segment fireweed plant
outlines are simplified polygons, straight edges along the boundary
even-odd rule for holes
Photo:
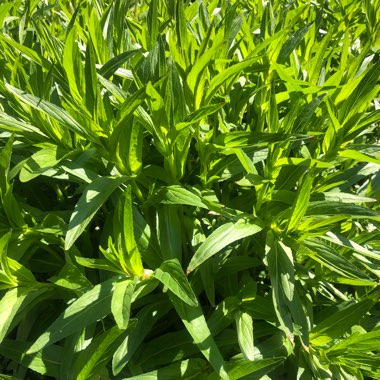
[[[379,144],[380,0],[235,0],[187,1],[161,0],[139,1],[117,0],[2,0],[0,6],[0,368],[0,379],[133,379],[138,380],[217,379],[380,379],[380,310],[379,306],[380,248],[380,148]]]

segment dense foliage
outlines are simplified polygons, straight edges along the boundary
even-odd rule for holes
[[[379,237],[380,151],[379,142],[380,0],[247,0],[175,1],[81,0],[65,1],[33,0],[3,0],[0,5],[0,365],[1,379],[163,379],[380,379]]]

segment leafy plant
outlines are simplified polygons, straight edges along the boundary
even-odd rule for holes
[[[0,332],[1,378],[110,379],[364,379],[380,377],[379,264],[380,150],[379,146],[380,8],[379,0],[283,1],[125,1],[93,0],[64,2],[5,0],[0,6],[0,126],[1,136],[0,171]]]

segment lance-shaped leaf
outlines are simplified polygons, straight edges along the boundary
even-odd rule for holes
[[[285,359],[284,357],[262,358],[260,356],[253,361],[249,361],[245,359],[242,355],[238,355],[226,364],[230,378],[236,380],[234,379],[246,378],[259,379],[266,378],[265,374],[269,373],[277,367],[282,364]],[[216,374],[212,374],[206,380],[219,380]]]
[[[246,312],[242,312],[240,311],[236,313],[235,318],[238,338],[239,346],[242,352],[246,359],[251,360],[251,361],[255,359],[254,340],[253,329],[253,324],[252,317]]]
[[[8,249],[8,245],[12,235],[12,231],[9,231],[0,238],[0,267],[8,279],[9,283],[14,285],[16,287],[17,283],[16,279],[12,273],[9,266],[7,254]]]
[[[198,302],[196,297],[191,286],[188,281],[186,276],[183,271],[178,259],[171,259],[163,262],[160,267],[156,269],[153,275],[156,278],[161,282],[172,292],[183,301],[192,306],[197,306]]]
[[[176,130],[179,131],[187,127],[200,121],[206,117],[213,114],[224,106],[224,103],[216,103],[218,104],[213,104],[202,107],[198,109],[192,113],[187,116],[186,117],[183,122],[176,124]]]
[[[99,74],[103,77],[107,79],[108,79],[127,61],[140,51],[141,50],[137,49],[135,50],[127,51],[120,54],[114,57],[107,62],[102,66],[99,69]]]
[[[345,215],[349,218],[355,218],[366,219],[364,218],[379,220],[380,218],[380,213],[376,210],[374,210],[356,205],[347,203],[327,201],[319,201],[315,202],[310,202],[307,210],[305,216],[318,215]]]
[[[62,62],[68,81],[71,93],[74,99],[80,104],[82,103],[82,99],[85,86],[85,81],[84,70],[82,64],[81,57],[81,53],[79,49],[77,41],[78,37],[77,29],[74,26],[68,33],[65,43]]]
[[[67,127],[74,132],[83,137],[90,140],[90,141],[97,142],[98,138],[93,132],[86,129],[79,123],[64,109],[54,104],[27,93],[8,84],[6,84],[6,87],[23,102],[44,113],[50,116]]]
[[[378,251],[372,251],[353,241],[343,236],[338,234],[334,234],[334,233],[330,231],[326,233],[326,236],[321,237],[325,240],[332,242],[336,244],[350,249],[359,253],[363,255],[380,261],[380,252]]]
[[[292,134],[278,133],[261,133],[257,132],[253,133],[249,132],[232,131],[227,133],[220,134],[214,141],[215,146],[219,148],[236,148],[268,146],[268,144],[279,142],[301,140],[310,138],[309,136]]]
[[[295,269],[291,250],[280,242],[274,237],[272,231],[267,234],[266,247],[266,259],[272,287],[272,293],[273,303],[277,317],[283,330],[286,332],[288,338],[292,340],[295,333],[293,322],[298,325],[302,330],[302,336],[305,343],[307,343],[307,338],[309,326],[298,295],[295,286]]]
[[[65,240],[65,248],[66,250],[70,249],[77,239],[85,229],[92,219],[98,210],[104,203],[116,188],[124,182],[126,181],[126,177],[100,177],[92,182],[86,187],[74,209],[74,211],[71,216]]]
[[[200,196],[189,190],[182,187],[178,185],[172,185],[159,189],[158,191],[152,200],[166,204],[188,205],[207,209],[207,206],[203,202]]]
[[[58,378],[60,373],[60,367],[63,363],[63,348],[57,345],[53,345],[34,354],[24,354],[32,344],[31,342],[16,340],[11,340],[5,339],[0,346],[0,354],[4,357],[12,360],[40,374]]]
[[[297,47],[301,42],[310,28],[311,24],[308,24],[302,28],[299,29],[291,35],[290,35],[288,40],[284,43],[281,49],[278,57],[277,60],[278,63],[283,64],[285,63],[289,56]]]
[[[203,53],[192,67],[188,75],[187,80],[188,85],[195,97],[195,91],[197,86],[201,80],[201,75],[203,71],[207,66],[218,50],[222,49],[222,46],[226,44],[226,41],[215,41],[214,45]]]
[[[194,358],[177,362],[150,372],[139,375],[128,377],[129,380],[142,380],[163,379],[167,380],[190,379],[204,380],[207,379],[207,372],[209,365],[204,359]]]
[[[338,253],[334,248],[320,240],[316,238],[309,238],[304,240],[304,245],[300,245],[300,251],[307,255],[311,258],[316,261],[342,276],[347,277],[353,279],[360,279],[366,281],[372,280],[362,272],[350,261],[343,256]]]
[[[178,206],[172,205],[162,205],[157,211],[158,226],[157,227],[158,231],[158,235],[162,257],[166,260],[176,258],[180,261],[182,261],[182,239],[181,228],[182,230],[181,221],[179,215],[179,210]]]
[[[10,166],[11,157],[13,144],[14,142],[14,135],[12,135],[8,140],[1,152],[0,155],[0,191],[4,197],[9,185],[8,182],[8,178]]]
[[[28,288],[18,287],[9,290],[5,293],[0,302],[0,343],[7,334],[12,321],[22,305],[27,296],[30,291]]]
[[[120,374],[119,373],[129,361],[141,344],[146,336],[151,330],[155,323],[168,313],[168,312],[172,307],[170,302],[163,301],[148,305],[141,309],[136,316],[138,322],[129,328],[130,332],[119,346],[114,353],[112,360],[112,370],[114,375]]]
[[[310,331],[310,341],[312,345],[318,346],[326,344],[335,339],[339,338],[349,329],[353,326],[359,323],[360,319],[378,302],[378,295],[374,294],[373,295],[363,299],[358,302],[352,302],[345,307],[329,316],[323,320]]]
[[[226,223],[218,228],[206,239],[196,252],[191,260],[187,270],[191,272],[209,258],[217,253],[232,243],[245,237],[253,235],[262,230],[262,226],[259,225],[247,220],[242,219],[238,221]]]
[[[221,379],[226,380],[230,379],[226,371],[226,370],[223,358],[212,336],[200,306],[190,306],[177,297],[176,295],[170,292],[169,296],[178,314],[195,343],[214,369]]]
[[[114,344],[115,340],[117,340],[123,332],[123,330],[121,330],[116,326],[114,326],[109,329],[100,335],[94,338],[91,342],[86,348],[86,349],[80,352],[75,361],[74,366],[77,380],[85,380],[89,378],[92,372],[97,367],[101,364],[104,359],[111,359],[106,353],[110,346]]]
[[[33,353],[66,337],[103,318],[107,315],[111,313],[111,302],[114,279],[114,278],[97,285],[92,289],[84,294],[67,307],[66,309],[33,344],[28,351],[28,353]]]
[[[292,208],[292,212],[287,226],[287,231],[289,232],[295,230],[303,217],[306,213],[309,202],[311,189],[312,189],[313,180],[313,176],[311,172],[308,172],[304,177],[301,185],[297,194],[295,202]]]
[[[114,234],[116,242],[116,247],[120,254],[121,263],[128,273],[132,275],[139,275],[143,273],[143,265],[134,234],[134,224],[132,202],[132,195],[131,188],[129,185],[120,198],[116,208],[114,219]]]
[[[28,159],[27,159],[20,172],[20,179],[22,182],[26,182],[38,176],[44,172],[52,168],[65,158],[67,152],[63,149],[57,146],[50,146],[43,148],[34,154]]]
[[[261,57],[257,56],[257,57],[243,61],[231,66],[215,76],[212,79],[205,95],[205,103],[208,104],[214,95],[217,91],[222,85],[245,69],[249,68],[250,71],[259,72],[268,69],[268,65],[254,65],[254,63]]]
[[[121,281],[116,281],[114,284],[114,288],[112,296],[111,307],[111,311],[120,330],[127,329],[129,323],[131,303],[134,290],[138,278],[136,277],[133,279],[129,279]]]

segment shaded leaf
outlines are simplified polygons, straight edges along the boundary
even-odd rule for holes
[[[126,181],[126,177],[101,177],[88,184],[75,207],[74,211],[71,216],[65,240],[65,249],[68,251],[91,221],[95,214],[116,188]]]
[[[97,285],[92,289],[84,294],[67,307],[65,311],[61,314],[33,344],[28,351],[28,353],[33,353],[64,338],[103,318],[107,315],[111,313],[111,302],[114,279],[111,279]]]

